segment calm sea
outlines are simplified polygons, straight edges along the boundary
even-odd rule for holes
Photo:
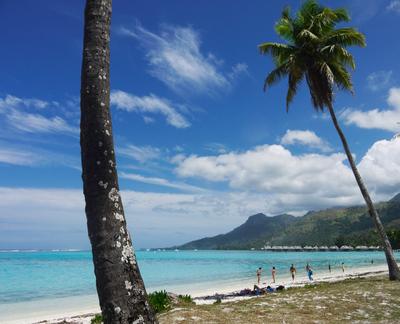
[[[175,286],[199,284],[210,285],[226,280],[244,280],[254,277],[255,271],[259,266],[269,270],[274,265],[277,269],[277,273],[289,276],[288,269],[293,262],[299,271],[303,271],[306,262],[310,262],[316,274],[320,271],[326,273],[329,262],[335,270],[344,262],[347,269],[371,266],[371,259],[375,265],[383,264],[385,260],[383,252],[283,252],[239,251],[138,251],[137,255],[138,261],[148,291],[163,289],[171,289]],[[60,297],[95,294],[95,280],[90,252],[45,252],[41,251],[21,252],[13,252],[1,251],[0,256],[0,304]],[[400,259],[400,252],[395,256]]]

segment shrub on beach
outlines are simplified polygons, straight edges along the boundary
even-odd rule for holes
[[[190,304],[194,303],[192,297],[189,295],[179,295],[178,298],[179,302],[184,303]]]
[[[102,314],[101,316],[101,314],[97,314],[96,316],[95,314],[95,317],[91,319],[91,324],[103,324]]]
[[[161,291],[157,291],[153,292],[148,295],[150,305],[152,306],[153,310],[157,313],[168,310],[171,308],[171,300],[168,294],[165,290]]]

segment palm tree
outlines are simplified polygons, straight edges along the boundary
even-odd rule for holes
[[[336,28],[337,23],[349,22],[350,18],[346,10],[342,8],[338,9],[332,9],[321,6],[314,0],[308,0],[302,6],[295,16],[291,15],[289,7],[285,8],[280,19],[275,25],[275,29],[278,35],[286,41],[282,43],[268,42],[258,46],[262,54],[271,55],[276,67],[267,75],[264,85],[264,91],[284,77],[288,77],[288,89],[286,99],[286,109],[288,110],[301,82],[305,79],[307,83],[311,97],[313,107],[318,111],[322,111],[327,108],[341,140],[350,165],[371,217],[381,238],[388,265],[390,280],[400,280],[400,270],[394,258],[393,251],[377,211],[374,206],[367,189],[358,171],[346,139],[338,123],[333,107],[334,93],[336,89],[353,92],[351,77],[348,68],[355,69],[355,62],[353,57],[346,48],[350,46],[365,46],[365,36],[352,27]]]
[[[115,158],[110,111],[110,76],[109,72],[110,62],[110,47],[111,0],[87,0],[85,11],[83,54],[81,77],[81,150],[83,186],[86,204],[86,210],[88,232],[91,243],[98,296],[105,324],[125,323],[157,323],[154,313],[149,305],[143,281],[136,260],[126,223],[119,189]]]

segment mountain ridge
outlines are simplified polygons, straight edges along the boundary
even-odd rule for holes
[[[267,245],[305,246],[310,245],[379,245],[379,238],[375,232],[372,220],[368,214],[365,205],[346,207],[334,207],[316,211],[311,211],[302,216],[296,217],[289,214],[270,216],[260,213],[249,216],[244,223],[224,234],[198,239],[173,248],[181,249],[259,249]],[[375,203],[376,207],[387,230],[400,234],[400,193],[385,202]]]

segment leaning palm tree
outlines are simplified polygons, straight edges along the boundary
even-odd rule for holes
[[[350,21],[348,13],[345,9],[332,9],[321,6],[315,0],[308,0],[302,6],[295,16],[291,15],[289,7],[285,8],[280,19],[275,25],[275,29],[278,35],[286,41],[282,43],[269,42],[259,45],[260,53],[271,55],[276,67],[267,75],[264,85],[264,91],[284,77],[288,77],[288,89],[286,99],[286,109],[288,110],[301,82],[305,79],[309,89],[313,107],[318,111],[323,111],[327,108],[341,140],[350,165],[362,195],[381,239],[388,265],[390,280],[400,280],[400,271],[394,257],[392,248],[377,211],[373,204],[367,189],[359,173],[345,137],[338,123],[333,106],[335,89],[353,92],[353,88],[349,68],[355,70],[355,63],[353,57],[346,48],[350,46],[365,46],[365,36],[354,28],[346,27],[337,29],[336,24]]]
[[[83,58],[81,76],[81,145],[82,175],[86,207],[87,224],[89,237],[91,242],[97,290],[105,324],[152,323],[157,323],[154,313],[149,305],[144,285],[132,246],[131,239],[128,232],[121,199],[119,189],[115,158],[110,111],[110,72],[110,46],[111,0],[87,0],[85,11],[85,18],[83,52]]]

